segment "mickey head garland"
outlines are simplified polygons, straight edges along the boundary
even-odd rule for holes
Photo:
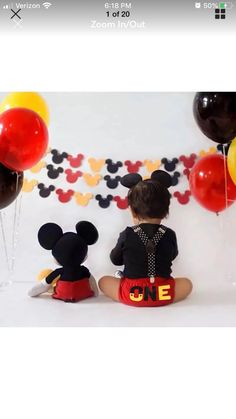
[[[76,224],[76,233],[72,232],[63,233],[61,227],[54,223],[46,223],[39,229],[38,236],[38,240],[40,244],[44,249],[52,251],[52,255],[57,262],[62,267],[53,271],[43,280],[29,291],[29,296],[34,297],[46,292],[51,288],[53,282],[57,279],[55,290],[52,296],[53,298],[62,300],[66,302],[74,302],[82,300],[86,298],[98,295],[98,291],[95,279],[92,276],[87,268],[82,264],[86,258],[88,250],[88,246],[94,244],[98,239],[98,232],[95,226],[91,223],[87,221],[82,221]]]

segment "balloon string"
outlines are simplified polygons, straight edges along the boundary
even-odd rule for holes
[[[228,206],[228,189],[227,176],[226,159],[227,158],[226,155],[226,146],[227,145],[223,144],[224,164],[224,171],[225,187],[225,206],[227,210]]]
[[[10,271],[9,259],[8,255],[6,239],[4,227],[4,224],[2,215],[2,211],[0,211],[0,217],[1,229],[3,241],[5,254],[7,265],[8,271]]]
[[[19,228],[21,215],[22,201],[22,195],[20,195],[20,196],[15,202],[14,218],[13,227],[12,246],[12,251],[11,270],[11,276],[13,277],[15,265],[16,255],[16,251],[17,245],[19,238]]]

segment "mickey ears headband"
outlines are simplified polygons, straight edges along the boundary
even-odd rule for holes
[[[151,175],[151,181],[155,181],[160,183],[164,187],[168,188],[173,185],[172,184],[172,179],[170,175],[166,172],[162,170],[155,170]],[[136,173],[131,173],[133,174],[128,174],[122,177],[121,182],[122,185],[128,188],[131,188],[136,185],[141,181],[143,180],[140,174]]]

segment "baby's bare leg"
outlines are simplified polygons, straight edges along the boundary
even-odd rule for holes
[[[183,300],[188,297],[188,296],[191,292],[193,287],[192,282],[187,278],[175,278],[175,297],[173,302],[177,302]]]
[[[120,279],[118,279],[112,276],[105,276],[101,278],[98,283],[100,289],[105,295],[109,297],[115,301],[120,301],[119,299],[119,295]]]

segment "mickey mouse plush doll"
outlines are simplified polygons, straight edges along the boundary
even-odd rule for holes
[[[95,226],[91,223],[87,221],[81,221],[76,224],[76,233],[70,232],[64,233],[59,225],[52,223],[46,223],[39,229],[38,236],[39,243],[44,249],[51,250],[53,256],[61,267],[53,271],[43,280],[29,291],[29,296],[34,297],[46,292],[50,289],[54,280],[58,278],[54,292],[52,296],[53,298],[62,300],[66,302],[76,302],[94,296],[98,296],[98,288],[95,280],[86,267],[82,265],[87,256],[88,246],[94,244],[98,239],[98,232]]]

